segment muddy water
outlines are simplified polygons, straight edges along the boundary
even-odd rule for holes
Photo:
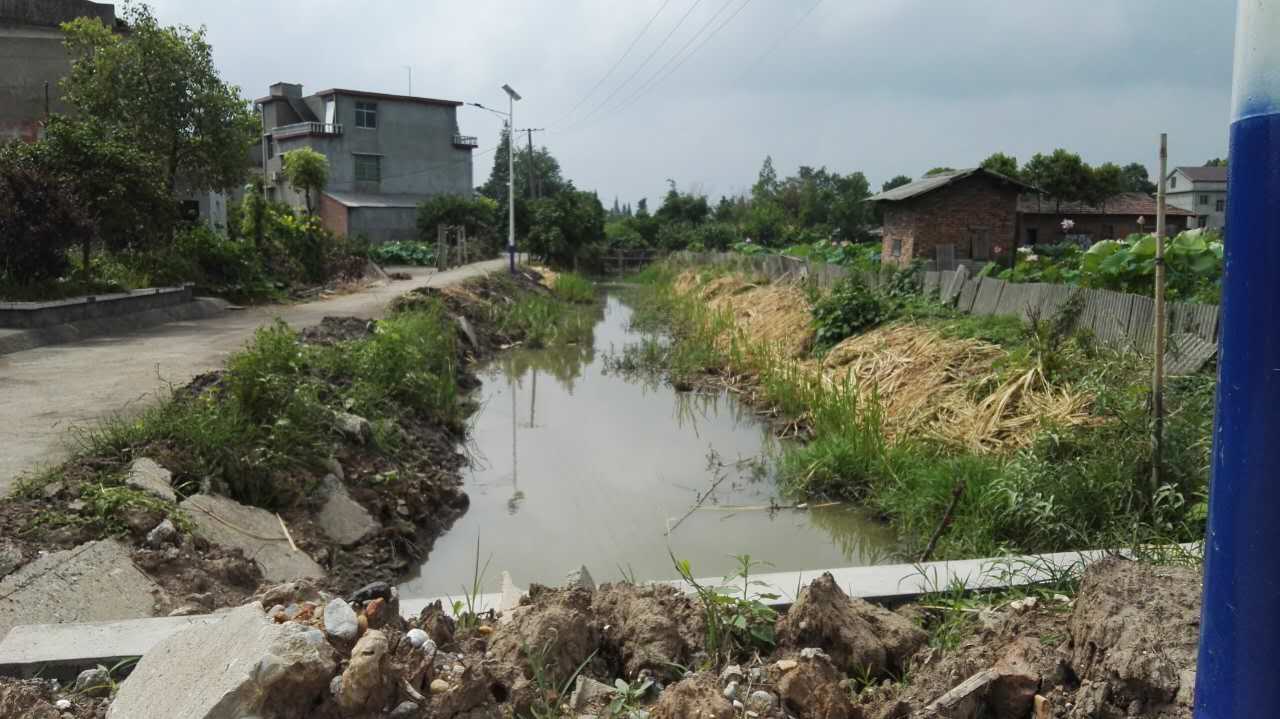
[[[418,575],[402,585],[403,597],[454,595],[472,579],[478,536],[482,562],[489,560],[487,591],[501,570],[508,570],[520,587],[532,582],[558,584],[569,570],[585,564],[597,581],[615,581],[626,575],[641,580],[674,578],[668,547],[700,576],[723,576],[735,567],[734,555],[746,554],[772,565],[768,571],[817,569],[888,561],[893,539],[888,529],[853,508],[841,506],[802,510],[768,508],[790,503],[778,494],[768,457],[775,448],[768,428],[731,396],[678,393],[668,386],[607,371],[605,357],[642,338],[628,329],[631,310],[614,296],[608,296],[594,331],[594,345],[543,350],[512,350],[481,370],[480,411],[474,419],[472,438],[473,467],[465,472],[471,508],[437,544]]]

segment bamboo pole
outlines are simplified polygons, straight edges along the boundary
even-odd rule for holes
[[[1164,365],[1166,338],[1165,279],[1166,189],[1167,157],[1167,133],[1160,133],[1159,166],[1160,175],[1157,199],[1155,277],[1154,300],[1154,330],[1153,407],[1154,421],[1153,425],[1152,486],[1153,498],[1162,483],[1164,418]]]

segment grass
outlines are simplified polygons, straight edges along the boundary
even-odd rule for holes
[[[567,272],[556,276],[552,286],[552,290],[556,297],[567,302],[581,304],[589,304],[596,301],[596,290],[590,281],[578,274]]]
[[[999,345],[1007,351],[987,385],[971,387],[974,393],[989,393],[994,384],[1032,372],[1054,387],[1069,386],[1092,395],[1095,420],[1082,426],[1040,425],[1031,446],[1011,452],[979,454],[929,436],[884,437],[882,412],[874,389],[821,381],[768,348],[746,340],[727,318],[673,291],[674,268],[654,265],[633,279],[642,286],[631,294],[637,327],[662,334],[639,345],[620,361],[634,371],[660,370],[674,382],[699,374],[719,374],[755,403],[774,410],[784,431],[807,440],[786,444],[779,462],[780,482],[796,498],[846,500],[866,505],[891,522],[901,537],[903,555],[915,556],[938,527],[956,491],[962,494],[939,541],[933,559],[1193,541],[1203,536],[1214,391],[1214,378],[1206,374],[1172,380],[1167,390],[1166,459],[1162,484],[1152,486],[1147,367],[1140,356],[1109,351],[1046,320],[1028,327],[1016,318],[967,316],[916,297],[892,296],[898,321],[929,325],[946,337],[975,338]]]
[[[590,299],[592,306],[576,305],[561,298],[558,292],[548,295],[525,293],[519,293],[515,302],[508,304],[495,304],[493,308],[495,326],[501,334],[520,338],[527,347],[538,348],[589,343],[596,319],[595,293],[591,290]]]

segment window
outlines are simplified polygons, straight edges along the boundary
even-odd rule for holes
[[[377,155],[355,154],[354,157],[355,164],[354,173],[355,180],[359,182],[380,182],[380,161],[381,157]]]
[[[1209,219],[1207,215],[1202,215],[1197,218],[1197,226],[1200,228],[1206,228],[1208,225],[1208,221]]]
[[[902,253],[902,247],[903,243],[901,239],[894,239],[892,242],[892,251],[891,253],[892,257],[897,258],[901,257]]]
[[[1176,188],[1177,184],[1177,179],[1176,175],[1170,177],[1170,188]]]
[[[1225,199],[1217,199],[1215,205],[1215,211],[1220,212],[1225,212]]]
[[[266,144],[267,158],[270,159],[275,156],[275,142],[273,136],[268,135],[266,138]]]
[[[1209,196],[1206,194],[1200,194],[1199,197],[1199,204],[1203,205],[1207,205],[1209,202]]]
[[[377,104],[373,102],[365,102],[357,101],[355,104],[355,124],[357,128],[377,129]]]

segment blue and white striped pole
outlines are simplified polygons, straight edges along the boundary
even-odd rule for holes
[[[1229,154],[1228,199],[1217,412],[1215,427],[1208,529],[1206,538],[1205,581],[1195,702],[1196,719],[1236,719],[1280,716],[1280,326],[1280,133],[1280,0],[1238,0]]]

